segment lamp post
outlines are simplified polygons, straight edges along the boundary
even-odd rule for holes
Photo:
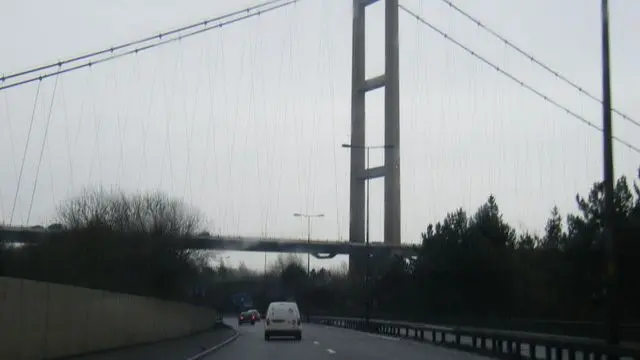
[[[368,180],[366,184],[366,213],[365,217],[366,227],[365,237],[366,249],[365,274],[365,288],[369,291],[370,263],[370,192],[370,188]],[[393,145],[378,145],[372,146],[348,144],[342,144],[342,148],[355,149],[366,149],[366,158],[365,169],[369,169],[370,159],[370,149],[384,149],[393,148]],[[370,296],[368,296],[365,306],[365,321],[369,324],[370,310]],[[363,181],[367,180],[364,176]]]
[[[607,269],[606,273],[608,314],[607,319],[607,343],[614,345],[619,344],[617,303],[618,299],[618,266],[614,206],[614,174],[613,157],[612,134],[611,101],[609,46],[609,25],[608,0],[601,0],[602,49],[602,59],[603,119],[603,157],[604,189],[604,231],[607,250]]]
[[[320,218],[324,217],[324,214],[311,214],[297,213],[292,214],[296,217],[302,217],[307,219],[307,240],[308,244],[310,244],[311,236],[311,218]],[[307,256],[307,275],[310,276],[310,254],[308,251]]]

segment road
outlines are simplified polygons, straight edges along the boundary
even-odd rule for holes
[[[228,328],[224,328],[213,331],[208,331],[182,338],[126,348],[99,353],[81,355],[69,358],[75,360],[129,360],[152,359],[181,360],[190,358],[228,339],[234,335],[234,331]]]
[[[254,326],[244,324],[238,328],[236,318],[225,319],[226,323],[236,327],[240,333],[238,339],[204,359],[211,360],[235,360],[239,359],[254,360],[296,360],[300,359],[309,360],[335,360],[339,359],[350,360],[419,360],[429,359],[434,360],[484,360],[488,358],[473,354],[423,343],[372,334],[363,333],[352,330],[313,324],[303,324],[303,337],[302,341],[283,339],[264,340],[263,329],[263,323],[259,322]]]

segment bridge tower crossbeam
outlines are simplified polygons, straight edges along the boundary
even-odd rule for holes
[[[366,7],[378,1],[376,0],[353,0],[352,61],[351,143],[357,146],[351,150],[350,193],[350,219],[349,238],[351,242],[363,243],[365,239],[365,182],[378,177],[384,177],[384,244],[400,244],[401,232],[400,166],[399,95],[399,81],[398,0],[385,0],[385,73],[369,79],[365,79],[365,27]],[[366,169],[365,94],[372,91],[384,87],[385,95],[385,147],[384,166]],[[350,256],[350,272],[363,270],[366,253],[361,256]]]

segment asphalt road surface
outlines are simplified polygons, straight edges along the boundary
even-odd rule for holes
[[[156,343],[137,346],[95,354],[82,355],[69,358],[75,360],[138,360],[142,359],[165,360],[181,360],[190,358],[230,338],[234,333],[233,329],[223,328],[212,331],[208,331],[198,334],[178,339],[163,341]]]
[[[212,360],[235,360],[239,359],[254,360],[332,360],[336,359],[353,360],[425,360],[446,360],[450,359],[469,360],[489,359],[488,358],[473,354],[423,343],[373,334],[369,334],[341,328],[312,324],[303,324],[303,337],[301,342],[291,339],[272,339],[268,341],[264,341],[263,323],[259,322],[254,325],[244,324],[238,328],[236,318],[225,319],[226,323],[239,329],[240,335],[235,341],[203,359]]]

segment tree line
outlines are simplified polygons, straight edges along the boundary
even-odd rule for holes
[[[604,185],[600,182],[594,184],[587,196],[576,195],[577,212],[563,218],[556,206],[552,209],[543,234],[517,233],[514,228],[505,222],[493,195],[471,215],[461,208],[449,213],[442,221],[428,226],[423,236],[419,259],[403,268],[397,276],[407,278],[402,282],[408,292],[415,292],[414,305],[423,310],[424,316],[513,317],[577,320],[603,320],[605,315],[604,297],[610,283],[606,274],[606,246],[604,234]],[[635,182],[631,186],[624,176],[615,183],[614,199],[615,209],[615,231],[614,236],[618,249],[617,263],[619,267],[618,287],[620,291],[619,311],[623,322],[640,319],[640,283],[636,274],[640,274],[640,190]]]
[[[401,319],[424,322],[487,327],[518,327],[522,330],[533,330],[534,322],[525,320],[555,320],[602,323],[606,317],[605,297],[610,283],[606,275],[607,263],[604,229],[604,202],[603,183],[594,184],[586,196],[576,195],[577,212],[562,216],[556,206],[552,209],[543,233],[518,232],[504,220],[495,197],[491,196],[472,214],[461,208],[448,213],[443,220],[426,226],[416,259],[386,259],[373,262],[371,285],[367,289],[361,279],[349,279],[326,289],[331,295],[317,298],[347,298],[334,308],[314,304],[321,313],[363,317],[367,303],[371,304],[371,317]],[[637,323],[640,319],[640,233],[640,187],[622,176],[615,184],[615,239],[618,249],[617,263],[619,268],[617,283],[620,295],[616,307],[623,323]],[[554,332],[557,328],[541,327],[537,331]]]
[[[258,308],[272,300],[295,298],[306,313],[361,316],[369,303],[372,316],[432,322],[463,324],[487,324],[494,319],[550,319],[600,321],[604,318],[604,296],[607,290],[603,221],[604,207],[603,184],[597,182],[585,196],[576,195],[577,212],[563,216],[554,206],[542,234],[518,232],[504,220],[494,195],[472,213],[460,208],[448,213],[442,221],[426,226],[416,259],[373,259],[370,280],[365,288],[362,278],[349,277],[347,272],[323,269],[307,275],[305,268],[296,257],[282,256],[266,273],[225,266],[213,252],[185,250],[177,240],[204,232],[204,218],[200,212],[178,200],[159,193],[132,195],[116,191],[89,191],[67,201],[59,208],[56,229],[45,242],[17,248],[3,247],[0,256],[2,274],[192,302],[232,310],[231,295],[240,291],[251,292]],[[618,307],[623,322],[637,322],[640,318],[640,247],[640,187],[622,176],[615,184],[615,237],[618,247],[620,301]]]

